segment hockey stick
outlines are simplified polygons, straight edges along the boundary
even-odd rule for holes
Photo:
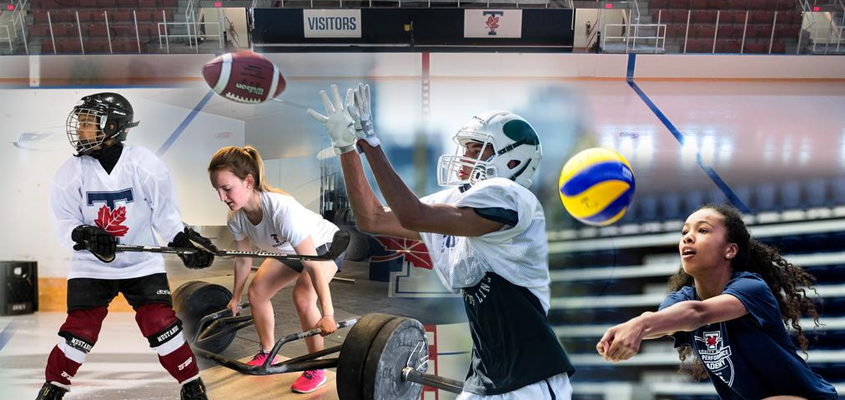
[[[314,256],[310,255],[285,254],[262,251],[249,252],[251,251],[221,250],[212,253],[216,256],[223,257],[256,257],[273,258],[282,261],[308,261],[312,260],[317,261],[333,260],[340,256],[347,248],[351,237],[347,231],[339,230],[335,235],[327,252],[323,254]],[[199,250],[191,248],[169,247],[144,246],[138,245],[123,245],[117,244],[117,251],[132,252],[147,252],[171,254],[194,254]]]

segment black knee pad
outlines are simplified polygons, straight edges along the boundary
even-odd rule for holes
[[[162,345],[178,335],[182,332],[182,322],[177,319],[172,324],[161,331],[147,337],[151,348],[156,348]]]
[[[93,343],[71,333],[66,331],[61,331],[57,334],[61,337],[65,339],[67,345],[87,355],[91,350],[94,344]]]

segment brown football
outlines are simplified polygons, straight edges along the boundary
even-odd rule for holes
[[[249,51],[241,51],[221,55],[203,66],[202,73],[207,84],[218,94],[232,101],[249,104],[258,104],[274,98],[282,93],[286,86],[285,79],[279,70],[272,62],[262,55]]]

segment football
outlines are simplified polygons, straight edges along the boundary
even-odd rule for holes
[[[241,51],[221,55],[203,66],[202,73],[205,80],[215,93],[235,102],[250,104],[258,104],[274,98],[282,93],[286,87],[286,83],[281,73],[273,63],[262,55],[249,51]]]

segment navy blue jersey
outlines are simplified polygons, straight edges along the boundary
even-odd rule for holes
[[[777,395],[790,395],[799,396],[812,400],[825,400],[839,398],[833,386],[811,370],[790,339],[782,320],[778,303],[767,283],[757,274],[741,271],[735,273],[726,285],[722,293],[734,296],[743,303],[749,313],[737,319],[706,325],[691,332],[679,332],[674,335],[676,347],[691,346],[693,352],[702,362],[721,399],[726,400],[743,400],[760,399]],[[669,294],[660,306],[661,310],[681,301],[698,300],[694,287],[687,286]]]

